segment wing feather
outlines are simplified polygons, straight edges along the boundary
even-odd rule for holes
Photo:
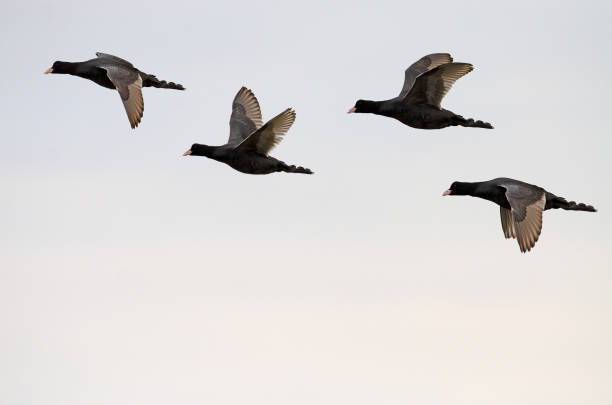
[[[398,98],[404,98],[409,93],[419,76],[441,65],[449,63],[453,61],[453,59],[449,53],[435,53],[423,57],[406,69],[404,84]]]
[[[141,89],[142,87],[142,80],[139,75],[137,81],[134,82],[128,85],[128,98],[124,99],[122,95],[122,101],[128,117],[131,127],[132,128],[136,128],[141,121],[143,115],[144,109],[144,102]]]
[[[417,78],[414,85],[410,91],[405,97],[404,102],[411,104],[428,104],[440,108],[441,102],[443,98],[457,80],[473,70],[473,66],[468,63],[460,63],[454,62],[442,65],[422,75]]]
[[[112,65],[102,66],[106,71],[107,75],[116,88],[119,93],[129,120],[131,128],[136,128],[140,122],[143,115],[144,107],[144,102],[142,94],[142,78],[135,69],[127,69]]]
[[[236,147],[236,151],[247,152],[256,152],[267,156],[271,150],[279,143],[295,121],[296,114],[290,107],[269,121],[250,135]]]
[[[544,190],[536,186],[520,185],[512,184],[514,185],[503,185],[506,189],[506,197],[511,207],[511,211],[503,208],[501,209],[512,212],[513,232],[522,253],[532,250],[541,233],[543,221],[542,216],[546,203],[546,194]],[[508,224],[504,229],[505,236],[508,229],[510,229]],[[502,226],[504,226],[504,213],[502,212]],[[508,223],[511,218],[505,218]]]
[[[516,235],[514,227],[514,219],[511,210],[500,206],[500,213],[502,228],[506,239],[512,238],[516,238]]]
[[[230,119],[230,134],[228,144],[239,144],[251,134],[263,125],[260,107],[257,99],[251,90],[243,86],[235,96],[232,106],[232,113]]]
[[[108,59],[120,64],[125,65],[129,67],[134,67],[131,62],[113,55],[100,52],[96,52],[96,56],[101,59]]]

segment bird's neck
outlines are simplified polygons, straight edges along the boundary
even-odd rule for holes
[[[80,63],[78,62],[58,62],[53,69],[53,73],[60,74],[65,74],[78,75],[78,70]]]
[[[457,182],[452,194],[459,195],[467,195],[484,198],[484,194],[480,187],[484,182]]]
[[[192,150],[192,154],[198,156],[202,156],[214,159],[216,158],[218,147],[214,146],[205,145],[201,144],[197,144],[197,146]]]
[[[476,197],[490,201],[497,204],[501,206],[507,206],[507,201],[505,195],[505,191],[503,188],[493,185],[489,182],[475,182],[471,183],[461,183],[460,192],[464,195],[468,195]]]
[[[360,108],[360,112],[366,113],[370,113],[384,115],[383,103],[385,102],[381,101],[377,101],[365,100]]]

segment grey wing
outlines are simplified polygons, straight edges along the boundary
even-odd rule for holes
[[[242,152],[255,152],[266,155],[281,141],[283,137],[295,121],[296,114],[293,110],[289,108],[270,120],[238,145],[235,149]]]
[[[443,64],[449,63],[453,61],[453,59],[449,53],[436,53],[434,54],[426,55],[410,66],[405,72],[405,79],[403,87],[398,97],[403,98],[409,93],[418,77],[423,74]]]
[[[232,113],[230,119],[230,132],[228,144],[237,145],[258,129],[262,127],[262,117],[260,107],[257,99],[250,89],[245,88],[247,87],[242,87],[236,95],[233,101],[232,108]]]
[[[115,66],[101,66],[107,71],[107,75],[118,91],[125,108],[131,127],[136,128],[140,122],[143,115],[144,107],[144,103],[141,89],[142,87],[142,79],[136,70],[129,69],[125,69]]]
[[[531,251],[538,239],[542,229],[542,214],[544,210],[546,202],[546,191],[536,186],[526,185],[508,184],[503,186],[506,190],[506,197],[511,207],[512,223],[512,230],[508,227],[504,227],[504,222],[510,220],[510,218],[504,218],[504,212],[501,212],[502,220],[502,226],[504,229],[504,235],[509,230],[511,236],[516,238],[520,248],[521,252]]]
[[[133,64],[128,61],[113,55],[108,54],[99,52],[96,52],[96,56],[100,59],[105,60],[103,59],[111,60],[117,63],[128,66],[133,68]]]
[[[457,63],[453,62],[442,65],[424,74],[417,78],[415,84],[405,98],[404,101],[411,104],[428,104],[440,108],[441,102],[443,98],[447,93],[455,82],[460,78],[473,70],[473,66],[468,63]]]

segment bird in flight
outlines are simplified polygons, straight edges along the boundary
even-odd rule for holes
[[[473,66],[468,63],[453,62],[451,55],[447,53],[436,53],[425,56],[410,66],[405,72],[404,84],[400,93],[397,97],[388,100],[380,101],[359,100],[347,113],[370,113],[394,118],[411,127],[422,129],[439,129],[452,126],[474,127],[492,129],[492,125],[483,121],[465,118],[441,107],[441,102],[456,80],[473,70]]]
[[[444,192],[442,196],[453,195],[467,195],[484,199],[498,204],[500,208],[501,223],[505,238],[516,238],[522,253],[529,251],[535,246],[542,229],[542,212],[551,209],[561,209],[573,211],[597,212],[593,206],[566,200],[553,194],[538,186],[507,178],[497,178],[492,180],[480,182],[453,182],[450,188]]]
[[[113,55],[97,52],[97,58],[82,62],[69,62],[55,61],[52,66],[43,73],[48,74],[68,74],[88,79],[104,87],[117,90],[120,96],[132,128],[136,128],[140,122],[144,112],[144,104],[141,87],[152,87],[185,90],[182,85],[157,79],[156,76],[142,72],[136,68],[129,62]]]
[[[220,146],[211,146],[195,143],[182,156],[204,156],[226,164],[238,171],[249,174],[266,174],[278,172],[313,174],[312,170],[299,166],[289,165],[273,157],[269,156],[269,152],[281,141],[295,120],[296,114],[292,109],[288,108],[267,122],[263,124],[261,112],[257,99],[250,89],[242,87],[235,96],[232,106],[232,113],[230,119],[230,135],[227,143]]]

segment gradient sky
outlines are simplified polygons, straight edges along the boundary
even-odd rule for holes
[[[607,405],[612,403],[612,228],[610,75],[612,3],[580,1],[301,2],[24,1],[3,2],[0,18],[2,64],[0,198],[0,402],[13,405],[192,404],[239,405],[338,404],[501,405]],[[454,127],[436,131],[415,130],[385,117],[345,113],[358,98],[383,99],[398,95],[405,67],[431,52],[451,52],[457,61],[474,63],[475,70],[457,82],[442,104],[458,114],[494,123],[495,131]],[[298,119],[272,156],[315,170],[315,176],[280,174],[250,177],[209,159],[180,157],[192,143],[221,144],[227,140],[232,98],[243,84],[254,90],[266,121],[287,107],[295,107]],[[481,199],[439,196],[454,180],[479,181],[501,176],[537,184],[560,196],[595,205],[599,213],[546,211],[541,238],[532,252],[522,255],[516,242],[504,240],[497,206]],[[185,85],[185,92],[144,88],[145,112],[140,127],[131,131],[118,94],[76,77],[41,74],[56,60],[89,60],[97,50],[126,58],[141,70]]]

